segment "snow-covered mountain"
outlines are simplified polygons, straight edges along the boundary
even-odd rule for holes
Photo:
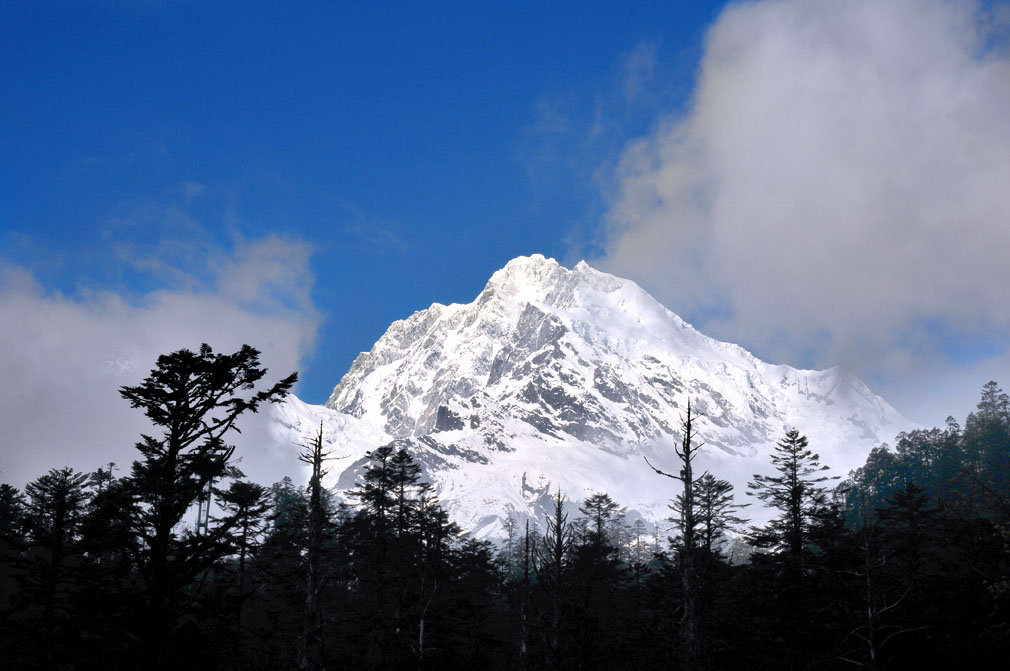
[[[325,438],[346,461],[337,462],[330,484],[343,491],[351,487],[365,465],[364,452],[392,441],[412,451],[454,519],[477,536],[500,535],[503,517],[541,517],[558,489],[575,502],[599,490],[652,521],[665,518],[677,483],[654,474],[641,457],[668,471],[678,468],[672,452],[688,397],[699,414],[698,435],[706,443],[700,465],[734,484],[741,499],[752,473],[770,471],[768,453],[787,427],[798,427],[838,475],[860,465],[871,448],[912,425],[854,376],[839,368],[816,372],[762,362],[737,345],[716,341],[698,332],[634,283],[593,269],[583,261],[570,270],[540,255],[515,258],[493,276],[472,304],[433,305],[391,325],[370,351],[359,355],[323,407],[292,399],[276,409],[275,438],[289,444],[311,435],[323,420]]]

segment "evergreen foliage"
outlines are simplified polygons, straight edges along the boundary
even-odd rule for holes
[[[240,414],[285,392],[287,380],[259,393],[246,386],[262,378],[252,348],[223,359],[207,350],[163,358],[149,380],[123,393],[152,416],[165,433],[142,439],[138,463],[122,478],[110,464],[89,474],[55,468],[20,490],[0,484],[0,667],[7,669],[128,670],[161,666],[250,671],[299,668],[495,670],[816,668],[821,669],[987,668],[1010,653],[1010,537],[1005,472],[995,472],[1010,454],[1006,395],[991,382],[962,430],[951,418],[943,428],[898,435],[894,449],[882,445],[833,493],[819,460],[798,431],[789,431],[771,456],[775,475],[755,476],[751,493],[780,512],[771,524],[750,531],[760,550],[744,562],[726,560],[719,540],[743,524],[729,484],[710,474],[698,477],[681,463],[674,542],[664,544],[640,519],[629,524],[620,503],[601,491],[574,505],[558,491],[543,530],[528,522],[514,523],[506,548],[468,537],[449,519],[405,441],[376,448],[355,468],[359,475],[353,499],[339,504],[322,484],[327,450],[320,433],[302,447],[312,474],[306,487],[287,478],[269,488],[245,480],[230,464],[225,434]],[[190,531],[179,521],[214,481],[218,511],[204,532]],[[162,523],[172,519],[162,557],[156,548]],[[685,616],[694,609],[694,640],[685,637]],[[683,584],[688,553],[692,566],[690,592]],[[682,443],[679,454],[692,454],[696,443]]]
[[[819,475],[830,468],[819,463],[819,456],[808,448],[807,438],[794,429],[789,429],[782,441],[777,443],[771,456],[771,461],[778,475],[755,474],[747,492],[756,497],[778,512],[779,516],[766,526],[751,528],[750,541],[758,548],[771,550],[787,557],[792,565],[799,567],[807,550],[812,526],[828,504],[827,488],[820,484],[838,477]]]
[[[737,504],[733,495],[733,486],[727,481],[718,479],[707,473],[697,480],[696,490],[697,504],[697,516],[699,523],[700,545],[709,554],[719,552],[728,535],[747,522],[745,518],[739,517],[736,513],[750,504]]]
[[[140,385],[120,388],[120,394],[135,408],[141,408],[154,425],[163,431],[160,437],[145,435],[136,446],[142,457],[133,463],[131,475],[126,484],[132,501],[125,513],[136,536],[133,553],[144,586],[147,609],[139,633],[146,645],[142,660],[157,670],[178,663],[172,637],[189,623],[182,619],[191,606],[189,585],[233,551],[233,528],[239,521],[235,515],[223,519],[205,534],[177,534],[175,530],[188,510],[210,489],[213,483],[228,474],[234,448],[224,442],[243,412],[256,412],[262,403],[283,399],[298,378],[295,373],[266,389],[255,391],[256,385],[268,372],[259,365],[259,351],[246,345],[234,354],[217,354],[205,343],[197,353],[184,349],[159,357],[156,367]]]

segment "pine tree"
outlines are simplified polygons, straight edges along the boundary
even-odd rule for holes
[[[0,661],[8,668],[17,668],[17,652],[21,645],[20,637],[16,635],[12,614],[14,609],[12,601],[16,595],[20,574],[18,564],[26,543],[25,530],[25,498],[18,488],[5,484],[0,484],[0,621],[9,633],[0,637]]]
[[[134,504],[129,512],[133,529],[142,541],[138,562],[146,590],[146,626],[142,635],[146,642],[146,662],[158,670],[170,665],[171,650],[168,645],[186,586],[232,550],[231,532],[238,520],[232,515],[205,535],[178,535],[175,530],[187,512],[215,481],[227,474],[234,448],[225,443],[225,437],[236,428],[236,420],[247,411],[256,412],[262,403],[280,401],[297,381],[296,373],[264,390],[253,391],[267,371],[259,365],[259,352],[246,344],[235,354],[216,354],[205,343],[197,353],[184,349],[158,357],[157,366],[140,385],[120,388],[121,395],[135,408],[141,408],[154,425],[162,429],[161,437],[143,435],[137,446],[142,458],[134,462],[129,482]]]
[[[269,492],[270,512],[264,540],[253,556],[249,568],[251,588],[248,605],[244,612],[244,628],[250,634],[244,638],[246,658],[259,660],[260,668],[295,668],[299,664],[300,640],[304,623],[305,589],[304,553],[308,535],[308,498],[303,488],[296,486],[290,477],[272,485]]]
[[[804,577],[812,532],[820,519],[834,519],[825,513],[829,510],[826,489],[820,484],[836,478],[821,474],[829,467],[819,464],[819,456],[808,449],[808,440],[795,429],[790,429],[783,440],[776,444],[771,460],[778,474],[773,476],[756,474],[749,486],[749,494],[755,496],[779,512],[779,516],[763,527],[752,527],[747,538],[755,547],[772,551],[774,559],[782,569],[776,589],[777,617],[781,618],[780,635],[784,636],[785,668],[792,670],[801,668],[807,645],[812,633],[802,623],[800,611],[810,604],[813,595],[805,591],[807,584]]]
[[[619,562],[618,551],[612,528],[622,508],[605,493],[590,495],[580,506],[580,512],[584,515],[585,531],[573,548],[570,573],[571,595],[577,607],[573,609],[575,668],[583,668],[595,666],[607,667],[617,663],[614,653],[617,636],[611,638],[608,634],[614,632],[620,620],[616,611],[620,604],[619,593],[625,581],[625,573]]]
[[[976,498],[985,504],[987,515],[1003,520],[1010,520],[1010,397],[993,381],[989,381],[983,387],[976,412],[970,414],[967,419],[964,434],[966,453],[969,459],[969,469],[976,492]]]
[[[44,668],[50,668],[59,649],[66,649],[66,641],[57,642],[58,630],[71,619],[70,594],[77,589],[82,555],[80,545],[80,536],[89,494],[87,488],[88,474],[76,472],[72,468],[51,469],[47,474],[28,484],[25,490],[29,502],[26,508],[26,518],[29,544],[25,562],[23,595],[40,609],[38,637],[38,662]]]
[[[749,539],[757,547],[771,550],[784,555],[796,570],[800,570],[811,526],[820,510],[827,505],[827,489],[820,484],[839,478],[835,476],[819,475],[830,468],[819,463],[819,455],[809,450],[807,438],[794,429],[789,429],[783,440],[776,444],[771,460],[778,475],[754,474],[748,494],[755,496],[781,514],[765,527],[752,528]]]
[[[709,555],[719,550],[718,545],[725,535],[747,521],[736,514],[748,504],[736,504],[733,494],[733,486],[727,481],[718,479],[707,473],[698,480],[696,492],[701,545]]]
[[[904,488],[886,500],[884,506],[878,510],[880,524],[888,533],[888,538],[893,556],[892,564],[900,567],[902,575],[895,581],[913,590],[927,570],[927,565],[935,563],[935,558],[931,557],[930,547],[935,545],[934,535],[938,526],[938,511],[930,506],[928,497],[922,489],[909,481]],[[929,570],[938,570],[938,566],[929,566]]]
[[[612,500],[610,496],[604,493],[597,493],[586,498],[580,506],[579,510],[588,520],[585,544],[599,548],[613,544],[608,533],[611,522],[620,511],[620,506]]]
[[[553,514],[546,519],[547,529],[534,554],[535,559],[534,566],[538,582],[546,602],[545,606],[541,611],[545,620],[543,627],[546,640],[546,668],[557,671],[562,668],[564,633],[566,626],[566,601],[569,582],[570,553],[574,542],[574,533],[564,509],[564,497],[559,490],[556,496]]]
[[[8,562],[19,554],[25,540],[25,516],[26,504],[24,496],[17,488],[7,484],[0,484],[0,565]],[[6,578],[8,574],[4,573],[2,577]]]
[[[530,633],[530,598],[533,556],[532,552],[529,519],[525,523],[522,545],[521,560],[522,569],[518,600],[519,604],[519,671],[526,671],[529,665]]]
[[[270,509],[270,492],[265,486],[242,480],[231,481],[228,490],[215,490],[220,507],[227,513],[226,518],[235,518],[235,543],[238,556],[236,583],[240,595],[246,592],[246,566],[251,556],[260,545],[260,535],[264,532],[267,522],[267,515]]]
[[[437,502],[430,484],[421,480],[421,469],[402,442],[380,447],[368,453],[369,463],[352,495],[359,500],[358,510],[340,534],[356,580],[355,608],[369,624],[364,639],[364,654],[368,665],[391,668],[422,664],[446,635],[445,622],[452,617],[441,606],[450,581],[449,569],[454,548],[458,546],[460,531]]]

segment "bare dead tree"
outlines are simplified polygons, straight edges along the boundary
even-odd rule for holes
[[[329,471],[323,463],[339,458],[331,456],[323,443],[323,425],[321,420],[318,431],[309,442],[301,446],[303,450],[298,455],[299,460],[311,466],[312,472],[309,482],[309,513],[307,546],[306,593],[300,651],[299,668],[305,670],[322,669],[323,660],[322,639],[321,593],[326,581],[321,569],[321,550],[323,545],[326,514],[322,497],[322,479]]]
[[[646,456],[645,461],[657,474],[679,481],[684,489],[674,499],[670,507],[675,513],[674,519],[680,531],[680,545],[678,552],[683,604],[681,628],[685,647],[685,668],[697,668],[699,647],[696,605],[695,550],[697,546],[699,521],[696,514],[697,501],[695,487],[706,473],[696,478],[694,474],[693,462],[703,443],[694,444],[695,434],[692,423],[697,416],[692,414],[690,399],[688,399],[686,415],[681,421],[683,435],[680,447],[675,447],[675,453],[680,463],[679,474],[667,473],[651,464]]]

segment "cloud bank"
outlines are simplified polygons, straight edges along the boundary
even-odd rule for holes
[[[771,0],[728,6],[708,33],[692,103],[687,114],[665,120],[650,134],[629,144],[608,183],[605,255],[596,261],[608,270],[640,281],[664,302],[712,334],[746,344],[765,357],[809,366],[840,362],[864,374],[877,369],[897,374],[951,358],[944,343],[1005,338],[1010,331],[1010,61],[1006,47],[1006,7],[922,0]]]
[[[26,269],[12,265],[0,266],[0,399],[4,420],[0,425],[0,481],[20,486],[52,467],[71,466],[85,471],[114,460],[125,474],[136,454],[133,447],[141,432],[152,430],[140,411],[131,409],[118,393],[119,386],[139,383],[155,364],[158,355],[182,348],[196,349],[204,341],[220,352],[233,352],[245,342],[259,349],[271,383],[295,370],[312,346],[320,317],[311,300],[310,249],[303,243],[274,236],[255,241],[237,241],[230,251],[208,247],[198,259],[199,274],[188,268],[173,268],[170,274],[178,280],[173,287],[128,297],[111,291],[81,291],[72,296],[46,292]],[[234,437],[243,470],[256,481],[268,483],[299,472],[293,449],[284,451],[270,441],[263,414],[240,421],[241,435]],[[133,258],[134,264],[145,265],[144,258]]]

